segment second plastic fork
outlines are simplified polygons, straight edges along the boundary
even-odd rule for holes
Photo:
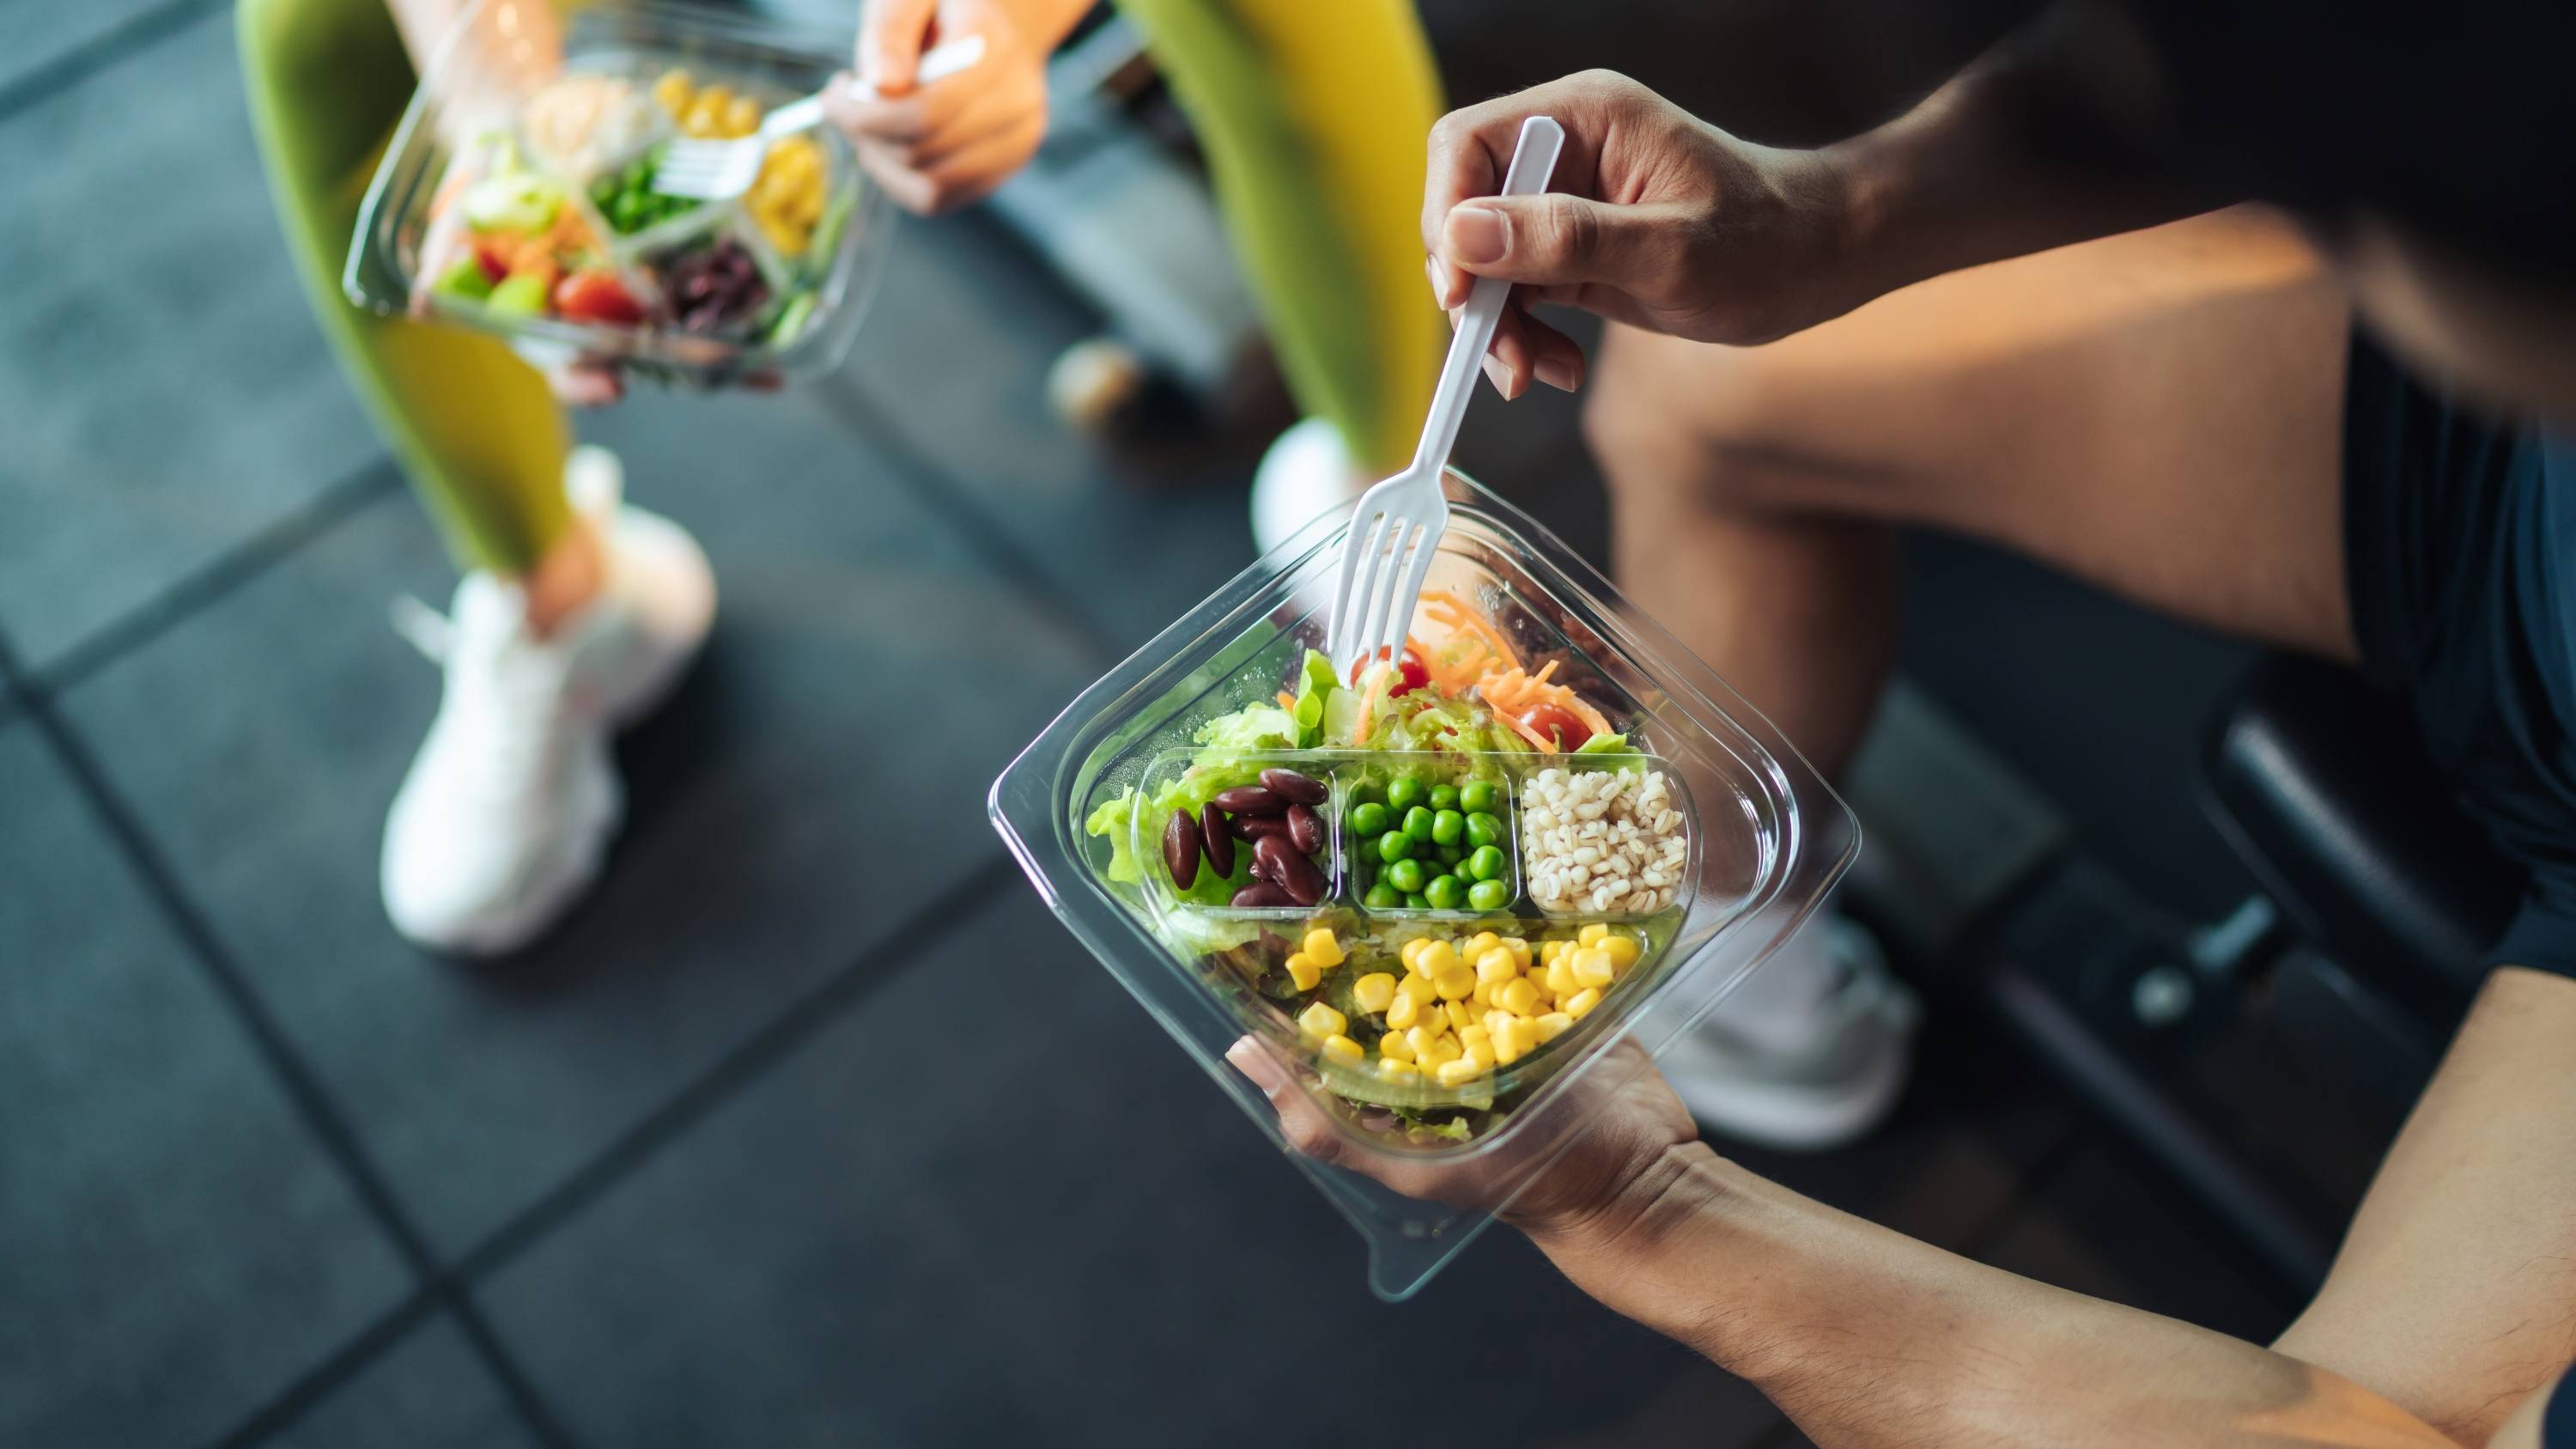
[[[661,194],[710,201],[729,200],[751,189],[772,143],[811,128],[823,121],[823,97],[818,94],[774,108],[752,134],[734,139],[675,139],[664,150],[651,185]],[[917,71],[916,84],[927,85],[966,70],[982,58],[986,42],[980,34],[970,34],[935,47],[922,56]]]
[[[1476,280],[1443,364],[1417,453],[1406,470],[1373,486],[1357,503],[1347,532],[1325,653],[1346,676],[1362,661],[1394,657],[1401,650],[1436,547],[1446,530],[1448,510],[1441,480],[1472,394],[1473,380],[1495,335],[1510,284],[1490,277]],[[1535,195],[1545,190],[1563,142],[1563,129],[1551,117],[1533,116],[1523,121],[1500,195]]]

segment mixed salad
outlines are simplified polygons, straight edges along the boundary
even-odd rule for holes
[[[765,112],[758,100],[674,68],[647,84],[619,75],[589,72],[563,74],[530,96],[507,125],[491,128],[460,147],[430,206],[414,302],[425,309],[470,308],[501,319],[542,318],[605,328],[666,331],[733,344],[788,345],[811,320],[837,235],[856,201],[856,181],[812,135],[773,142],[751,189],[735,201],[705,202],[660,192],[654,184],[665,149],[673,138],[736,139],[755,133]]]
[[[1241,1008],[1296,1039],[1330,1091],[1379,1128],[1426,1145],[1469,1140],[1499,1122],[1551,1068],[1551,1046],[1653,965],[1685,908],[1693,821],[1680,785],[1605,705],[1559,678],[1563,658],[1530,667],[1506,635],[1464,598],[1427,591],[1404,653],[1343,672],[1309,649],[1277,694],[1206,721],[1085,821],[1106,847],[1105,876],[1150,900],[1155,931]]]

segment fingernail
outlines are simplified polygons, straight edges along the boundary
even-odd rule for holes
[[[1286,1077],[1272,1057],[1250,1038],[1241,1038],[1226,1051],[1228,1061],[1266,1095],[1277,1091],[1286,1085]]]
[[[1507,400],[1512,396],[1507,381],[1508,375],[1500,359],[1488,353],[1481,361],[1484,373],[1498,394]]]
[[[1546,357],[1534,363],[1533,371],[1539,381],[1569,393],[1577,390],[1581,380],[1580,369],[1560,358]]]
[[[1449,215],[1445,226],[1450,252],[1466,263],[1478,265],[1490,264],[1502,260],[1509,248],[1509,219],[1500,211],[1487,206],[1468,204],[1454,209]]]

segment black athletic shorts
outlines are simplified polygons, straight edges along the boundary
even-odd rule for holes
[[[2408,376],[2383,351],[2357,336],[2351,351],[2344,430],[2346,576],[2353,623],[2365,670],[2407,697],[2427,745],[2461,802],[2510,859],[2530,871],[2523,902],[2488,960],[2576,976],[2576,436],[2499,420]]]

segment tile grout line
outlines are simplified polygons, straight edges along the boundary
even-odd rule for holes
[[[267,571],[400,488],[402,475],[389,456],[380,453],[266,526],[79,639],[47,666],[35,670],[22,686],[29,695],[59,696],[263,575]]]
[[[79,44],[0,89],[0,123],[74,87],[156,43],[182,31],[209,14],[230,8],[225,0],[176,0],[132,17],[105,32]]]
[[[315,1072],[304,1061],[206,919],[185,894],[171,868],[87,746],[44,694],[22,694],[22,709],[122,853],[148,895],[230,1011],[295,1112],[313,1134],[424,1292],[450,1310],[533,1433],[550,1446],[572,1443],[452,1280],[438,1270],[433,1253]],[[0,639],[0,677],[23,680],[23,671],[5,641]]]
[[[785,1006],[777,1014],[558,1183],[463,1254],[445,1271],[462,1289],[490,1276],[639,1168],[661,1148],[786,1058],[903,970],[900,963],[888,961],[909,942],[942,936],[1013,873],[1010,855],[998,849],[956,883],[907,916],[883,940]]]
[[[1128,655],[1077,596],[1052,581],[953,477],[907,437],[895,419],[868,397],[854,378],[844,377],[816,388],[826,414],[862,443],[885,456],[901,486],[916,501],[965,537],[970,547],[1001,574],[1005,584],[1062,619],[1091,647],[1097,661],[1114,662]]]
[[[424,1284],[322,1359],[214,1443],[214,1449],[246,1449],[267,1439],[364,1371],[436,1314],[440,1306],[435,1290]]]

